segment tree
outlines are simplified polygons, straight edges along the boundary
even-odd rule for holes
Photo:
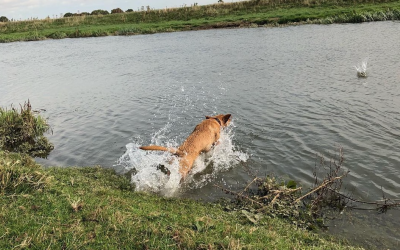
[[[0,17],[0,22],[8,22],[9,21],[7,17],[3,16]]]
[[[133,12],[133,9],[129,9],[127,10],[125,11],[127,12]]]
[[[106,10],[97,9],[99,10],[95,10],[91,12],[91,15],[106,15],[110,13]]]
[[[123,13],[124,11],[122,9],[118,8],[114,9],[111,11],[111,14],[119,13]]]
[[[73,15],[73,14],[69,12],[65,14],[64,13],[64,17],[72,17]]]

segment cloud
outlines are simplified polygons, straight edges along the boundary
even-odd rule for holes
[[[84,6],[88,6],[89,9],[91,5],[96,5],[100,6],[108,2],[113,2],[108,0],[101,2],[97,0],[74,0],[64,1],[60,2],[56,0],[0,0],[0,16],[7,16],[10,20],[11,18],[18,19],[26,19],[31,17],[35,17],[44,18],[51,15],[69,12],[76,12]]]
[[[1,8],[0,11],[0,15],[9,16],[11,16],[8,18],[27,18],[33,16],[34,16],[35,12],[39,12],[37,11],[44,6],[48,5],[52,5],[58,2],[55,0],[47,0],[49,1],[41,0],[0,0],[0,4]]]

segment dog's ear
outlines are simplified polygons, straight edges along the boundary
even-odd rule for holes
[[[209,119],[213,117],[207,116],[206,115],[206,119]]]
[[[224,124],[228,124],[227,123],[229,120],[231,116],[231,114],[228,114],[224,115],[222,119],[224,123]]]

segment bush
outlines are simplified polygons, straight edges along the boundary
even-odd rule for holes
[[[31,108],[30,102],[29,101],[22,106],[21,104],[20,110],[13,107],[9,110],[0,108],[0,150],[12,152],[28,154],[29,156],[36,157],[46,158],[54,148],[53,144],[48,141],[48,139],[42,135],[51,129],[46,120],[40,116],[35,116]]]
[[[58,31],[57,31],[53,33],[48,36],[49,38],[56,39],[62,39],[67,37],[66,33]]]
[[[110,13],[106,10],[104,10],[98,9],[100,10],[95,10],[91,12],[91,15],[107,15]]]
[[[63,15],[65,16],[62,17],[72,17],[73,15],[73,13],[69,12]]]
[[[119,13],[123,13],[124,11],[122,9],[118,8],[114,9],[111,11],[111,14]]]
[[[3,16],[0,17],[0,22],[8,22],[9,20],[7,17]]]

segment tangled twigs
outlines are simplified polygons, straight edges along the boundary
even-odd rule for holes
[[[283,194],[287,195],[293,193],[294,193],[301,190],[302,188],[301,187],[294,189],[276,190],[271,190],[271,194],[272,193],[276,194],[269,204],[267,206],[263,206],[263,207],[257,210],[257,212],[261,212],[267,209],[267,208],[271,208],[277,201],[279,197],[280,199],[281,194]],[[263,197],[257,198],[259,199],[263,199],[268,198],[268,195]]]
[[[286,193],[286,194],[298,191],[302,189],[302,187],[298,187],[300,188],[293,189],[277,190],[270,190],[271,193],[277,193],[277,195],[280,195],[282,193]],[[263,199],[268,198],[268,194],[267,196],[260,197],[257,199]]]
[[[346,208],[361,210],[374,210],[383,213],[392,208],[400,207],[400,200],[393,200],[386,197],[384,193],[382,200],[374,202],[359,200],[341,192],[344,177],[348,175],[349,171],[343,169],[344,157],[342,148],[339,148],[337,156],[326,162],[322,155],[319,155],[313,172],[314,178],[314,185],[309,191],[304,194],[301,193],[301,187],[297,187],[296,181],[284,181],[278,180],[274,177],[267,176],[263,178],[255,177],[247,184],[243,190],[237,191],[230,190],[215,184],[214,186],[222,190],[226,193],[237,197],[232,203],[234,210],[240,209],[251,222],[258,221],[254,219],[256,215],[261,216],[279,217],[287,219],[293,222],[296,226],[306,228],[324,227],[324,219],[331,215],[330,211],[334,210],[342,212]],[[366,209],[365,206],[373,206],[373,208]],[[317,172],[323,168],[323,172]],[[233,208],[228,205],[227,209]],[[354,203],[360,206],[353,206]]]
[[[244,191],[245,193],[254,182],[259,181],[259,179],[260,178],[256,177],[246,186],[242,192],[239,193],[242,195]]]
[[[338,154],[335,158],[331,158],[327,165],[325,159],[322,155],[317,156],[319,159],[319,165],[316,164],[315,169],[313,174],[315,179],[314,183],[314,187],[309,192],[295,200],[295,203],[298,203],[299,201],[303,201],[304,205],[309,205],[312,212],[317,217],[321,215],[324,208],[336,208],[341,210],[346,206],[349,201],[341,196],[337,195],[340,191],[343,182],[342,180],[350,172],[343,169],[344,156],[342,148],[338,148]],[[318,173],[317,168],[321,168],[325,169],[325,175],[321,181],[318,177]],[[305,198],[308,198],[307,202],[304,202]]]
[[[376,207],[368,208],[363,208],[355,206],[347,206],[348,208],[356,210],[376,210],[381,213],[386,213],[389,209],[393,208],[400,207],[400,203],[398,200],[394,200],[390,199],[384,197],[384,199],[371,202],[372,201],[365,201],[356,199],[338,192],[332,189],[329,190],[332,192],[334,192],[345,199],[355,203],[362,204],[370,205],[374,205]]]
[[[323,183],[306,194],[298,198],[293,202],[296,203],[297,203],[308,196],[316,192],[321,189],[326,188],[330,190],[334,190],[328,187],[327,186],[331,184],[340,179],[341,179],[346,176],[348,172],[346,172],[346,173],[340,176],[336,177],[334,177],[328,180],[324,180]]]

